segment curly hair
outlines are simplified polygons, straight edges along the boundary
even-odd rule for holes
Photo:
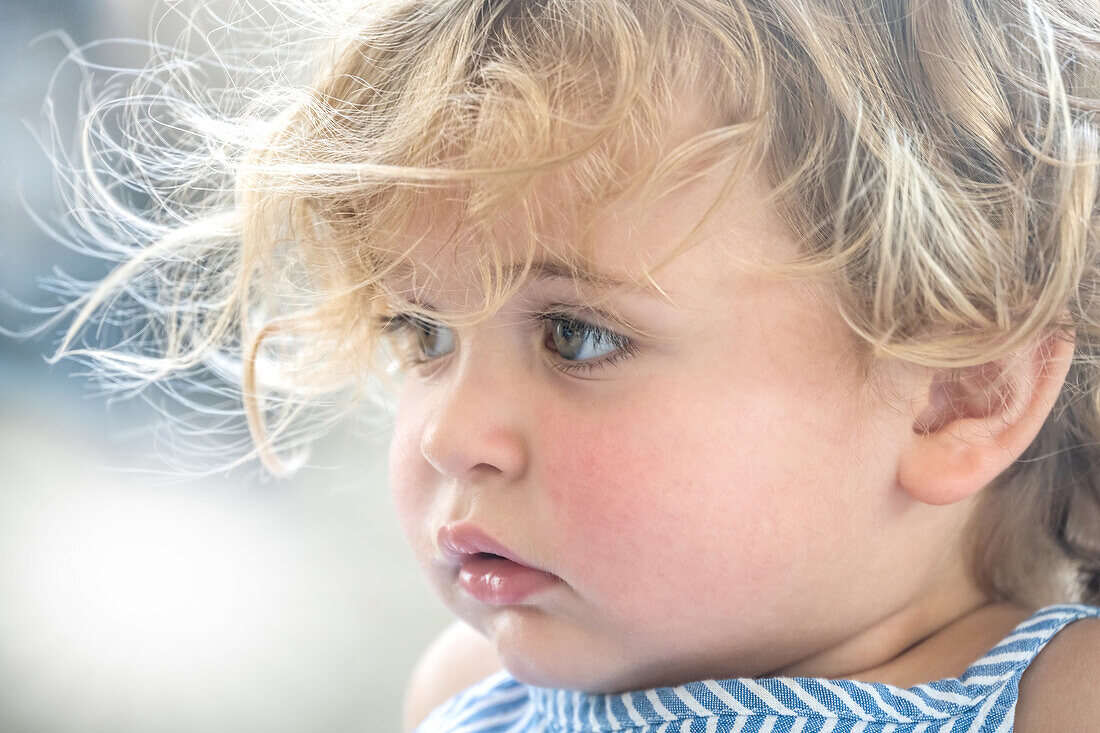
[[[454,210],[456,233],[479,242],[484,315],[497,307],[540,251],[539,222],[570,217],[582,232],[602,207],[625,195],[658,197],[707,171],[732,180],[762,170],[772,187],[769,201],[797,238],[803,255],[782,270],[789,276],[827,276],[836,284],[837,306],[869,360],[888,358],[949,370],[996,360],[1050,330],[1072,334],[1076,344],[1069,380],[1036,442],[981,495],[970,530],[974,576],[991,595],[1035,604],[1069,595],[1100,603],[1100,261],[1097,250],[1100,174],[1100,6],[1077,0],[389,0],[336,9],[320,4],[290,3],[277,18],[307,35],[313,49],[305,63],[249,55],[244,44],[218,62],[226,81],[219,94],[186,92],[181,84],[200,75],[170,53],[125,99],[89,107],[82,173],[73,177],[84,241],[106,246],[122,263],[110,278],[83,295],[61,353],[77,353],[136,385],[212,363],[236,363],[256,448],[272,471],[289,470],[302,441],[291,428],[307,404],[377,375],[389,277],[409,266],[409,219],[424,211]],[[79,333],[105,311],[139,320],[136,337],[114,349],[76,348]],[[104,111],[134,108],[149,99],[159,112],[134,115],[123,144],[104,145]],[[598,244],[581,236],[574,252],[556,254],[564,267],[582,268]],[[118,190],[137,187],[152,203],[139,214],[119,203]],[[269,72],[262,82],[243,61]]]

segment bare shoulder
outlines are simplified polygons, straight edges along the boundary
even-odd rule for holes
[[[463,622],[457,621],[442,631],[421,657],[410,679],[405,698],[403,724],[405,731],[411,731],[433,710],[457,693],[503,668],[491,643],[479,633]]]
[[[1029,666],[1021,680],[1014,729],[1017,733],[1032,733],[1040,731],[1057,731],[1067,733],[1095,731],[1096,721],[1100,719],[1100,618],[1087,618],[1072,623],[1058,633]]]

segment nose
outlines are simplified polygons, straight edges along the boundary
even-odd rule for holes
[[[421,433],[420,450],[425,459],[442,475],[471,484],[492,477],[515,479],[522,477],[528,465],[528,437],[524,422],[522,375],[515,366],[498,365],[490,369],[478,369],[476,364],[466,364],[456,370],[453,376],[437,385],[436,398],[429,406],[430,411]]]

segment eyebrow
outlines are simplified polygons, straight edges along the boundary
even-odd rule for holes
[[[634,286],[640,288],[643,292],[652,293],[654,288],[641,283],[623,281],[594,269],[582,266],[572,267],[550,261],[540,260],[535,260],[528,266],[521,264],[505,267],[504,272],[510,276],[520,273],[526,270],[529,276],[537,280],[546,279],[566,279],[580,282],[597,287],[610,289]]]
[[[597,288],[609,290],[624,289],[626,294],[633,294],[667,300],[668,296],[662,288],[651,281],[630,281],[619,279],[593,268],[584,265],[570,266],[558,262],[536,259],[527,264],[521,263],[502,266],[500,272],[506,278],[512,278],[526,272],[526,277],[534,281],[559,279],[580,283]],[[423,307],[434,310],[430,305],[421,301],[417,295],[410,298]]]

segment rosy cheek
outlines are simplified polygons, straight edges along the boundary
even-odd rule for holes
[[[568,548],[588,548],[589,558],[605,558],[606,563],[593,564],[593,571],[615,572],[614,565],[620,562],[642,562],[666,548],[684,544],[675,537],[682,520],[668,487],[677,483],[684,459],[683,450],[668,444],[668,437],[661,434],[660,421],[648,421],[635,410],[620,419],[616,411],[578,419],[576,412],[558,416],[545,416],[540,433],[541,498],[546,504],[543,516],[556,518],[546,529],[554,533],[554,546]]]
[[[759,427],[746,428],[746,415],[757,415],[762,408],[752,396],[705,408],[675,392],[649,410],[638,410],[637,403],[612,410],[543,415],[540,434],[542,515],[562,569],[582,594],[594,599],[622,621],[645,626],[651,618],[675,619],[675,609],[657,610],[674,599],[697,593],[701,577],[718,587],[746,589],[770,583],[783,554],[775,551],[796,528],[773,521],[783,514],[784,498],[777,488],[791,484],[781,464],[763,450],[768,441],[780,439]]]

